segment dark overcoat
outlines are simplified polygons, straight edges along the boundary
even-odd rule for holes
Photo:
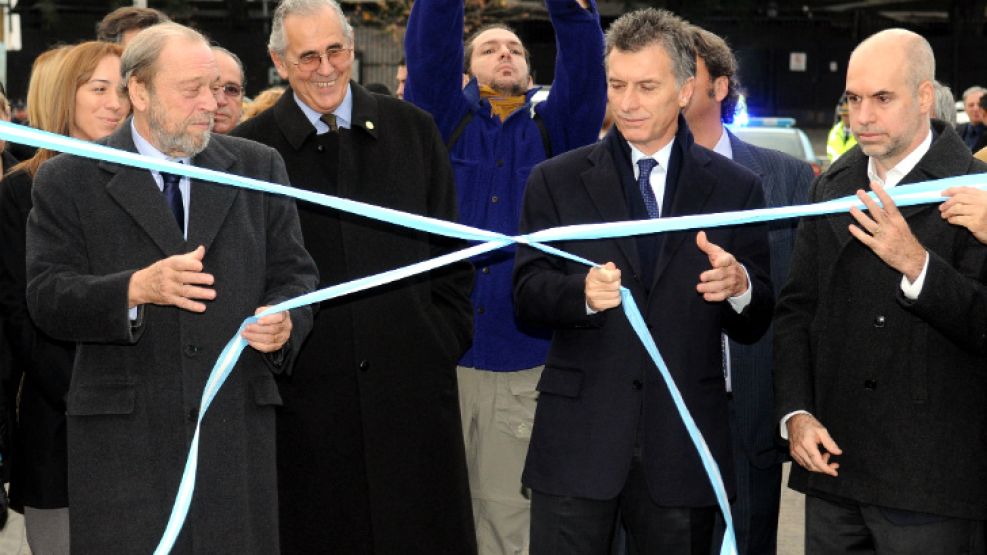
[[[665,507],[703,507],[717,504],[701,462],[655,366],[619,307],[587,316],[584,287],[588,267],[521,246],[517,254],[514,279],[515,305],[521,318],[554,328],[549,356],[538,386],[540,394],[523,480],[531,488],[552,495],[611,500],[622,491],[637,446],[652,501]],[[650,238],[659,244],[652,268],[645,267],[644,242],[631,238],[561,242],[557,247],[600,264],[612,260],[621,271],[621,284],[630,290],[674,379],[719,468],[731,496],[735,482],[720,343],[721,332],[748,343],[759,338],[769,325],[773,301],[766,225],[707,229],[708,239],[734,255],[748,270],[752,288],[751,303],[739,314],[727,303],[707,303],[695,289],[701,273],[709,269],[709,259],[695,244],[696,231],[673,232]],[[617,155],[626,143],[615,129],[601,143],[577,149],[537,165],[529,178],[521,220],[522,234],[554,226],[630,220],[643,206],[630,166],[629,153]],[[761,208],[764,202],[759,179],[748,170],[694,143],[681,116],[666,181],[664,214],[675,216]]]
[[[471,338],[470,265],[462,263],[323,304],[292,375],[279,383],[286,403],[279,415],[279,472],[283,552],[290,553],[463,554],[475,551],[475,545],[454,367]],[[372,94],[352,82],[352,128],[317,136],[289,90],[275,106],[237,128],[234,133],[274,146],[285,158],[293,186],[447,220],[456,220],[453,178],[447,154],[431,116],[415,107],[391,97]],[[299,207],[304,236],[326,286],[429,259],[451,248],[442,238],[301,203]]]
[[[152,553],[162,533],[177,493],[205,381],[222,348],[256,308],[311,291],[317,281],[314,264],[304,248],[293,200],[196,180],[191,183],[188,240],[184,239],[149,171],[62,154],[43,164],[34,181],[34,206],[27,227],[27,304],[37,326],[53,337],[77,343],[77,353],[67,400],[72,552],[79,554]],[[272,372],[284,369],[283,360],[247,348],[203,420],[194,498],[174,553],[278,553],[274,407],[282,404]],[[128,285],[133,272],[165,257],[192,251],[197,245],[205,245],[204,270],[214,275],[216,296],[201,315],[168,306],[144,305],[132,324],[128,311]],[[192,165],[286,184],[284,163],[274,150],[245,140],[214,135],[205,151],[193,158]],[[311,327],[311,309],[292,311],[293,339],[299,344]],[[129,121],[105,141],[109,146],[135,152]]]
[[[29,317],[26,304],[25,254],[27,217],[32,207],[31,197],[33,180],[28,172],[22,170],[6,175],[0,183],[0,290],[0,302],[5,320],[5,330],[11,350],[13,369],[17,378],[10,383],[17,393],[17,408],[13,439],[13,456],[5,458],[5,463],[10,465],[10,505],[20,511],[25,506],[41,509],[68,507],[66,422],[64,397],[68,391],[75,350],[73,343],[53,339],[36,327]]]
[[[987,356],[987,302],[983,283],[987,280],[987,247],[979,243],[966,228],[946,223],[935,204],[900,208],[911,230],[929,253],[928,269],[920,295],[912,302],[901,291],[902,274],[887,265],[848,232],[853,218],[847,213],[803,219],[797,234],[790,277],[781,294],[774,321],[776,413],[778,419],[796,410],[808,410],[824,425],[844,453],[832,459],[840,464],[838,478],[809,472],[794,464],[789,486],[806,493],[852,500],[859,503],[968,519],[987,519]],[[949,126],[933,120],[935,136],[930,149],[901,183],[911,183],[986,171],[987,165],[973,159],[967,147]],[[868,189],[867,158],[858,147],[845,154],[813,184],[809,200],[818,203]]]

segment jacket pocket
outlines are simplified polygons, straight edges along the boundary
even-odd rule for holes
[[[259,406],[282,406],[283,402],[279,392],[277,384],[271,376],[263,375],[265,376],[257,376],[251,379],[250,388],[255,404]]]
[[[134,385],[128,384],[121,384],[117,385],[108,384],[85,386],[70,390],[66,398],[66,413],[70,416],[109,415],[121,415],[130,414],[134,412],[136,391]]]
[[[558,395],[571,398],[578,397],[581,390],[583,379],[583,373],[580,369],[565,368],[546,366],[539,381],[537,389],[539,392]]]
[[[503,379],[498,385],[495,398],[495,418],[497,427],[504,433],[515,438],[525,441],[530,440],[538,396],[537,385],[541,370],[537,368],[529,370],[514,372],[504,372]]]

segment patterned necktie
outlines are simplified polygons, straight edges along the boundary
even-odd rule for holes
[[[639,169],[638,185],[641,193],[644,204],[650,218],[659,218],[659,210],[656,197],[650,183],[650,175],[652,170],[658,165],[657,161],[651,158],[643,158],[637,162]]]
[[[174,215],[180,231],[184,234],[185,230],[184,219],[185,214],[183,201],[180,186],[181,176],[164,172],[160,172],[163,182],[163,193],[170,209]]]
[[[338,127],[337,120],[335,114],[330,113],[328,114],[324,114],[320,116],[321,120],[328,125],[330,132],[338,132]]]

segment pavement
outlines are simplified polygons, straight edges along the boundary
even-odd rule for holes
[[[782,492],[778,531],[778,555],[804,555],[804,522],[805,508],[804,495],[788,488],[787,483],[789,470],[792,463],[786,463],[784,467]]]

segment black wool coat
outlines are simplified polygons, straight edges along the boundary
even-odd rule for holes
[[[838,478],[809,472],[793,464],[789,486],[809,494],[848,499],[864,504],[981,521],[987,517],[987,354],[987,249],[967,229],[942,220],[937,204],[900,208],[909,226],[929,254],[928,269],[920,295],[912,302],[900,290],[902,276],[851,235],[847,226],[854,221],[848,213],[803,219],[797,232],[790,277],[780,296],[774,320],[776,415],[778,419],[796,410],[808,410],[824,425],[844,453],[832,459],[840,464]],[[964,143],[948,125],[933,120],[935,136],[931,148],[901,183],[911,183],[987,171],[987,165],[974,159]],[[813,184],[809,200],[817,203],[868,189],[867,157],[858,147],[845,154]]]
[[[637,446],[651,499],[658,505],[669,507],[704,507],[716,504],[713,489],[658,371],[620,307],[587,316],[584,289],[587,266],[522,246],[517,251],[514,278],[515,305],[521,319],[551,327],[554,331],[548,358],[538,386],[540,395],[522,482],[546,494],[606,500],[621,493]],[[751,302],[738,314],[727,302],[707,303],[695,289],[701,273],[709,269],[709,258],[696,246],[696,231],[674,232],[643,237],[561,242],[555,246],[599,264],[612,260],[621,271],[621,284],[629,289],[721,473],[729,496],[736,488],[722,364],[721,333],[746,344],[757,340],[769,326],[773,302],[767,225],[707,228],[708,239],[734,255],[747,269],[751,284]],[[630,167],[630,153],[615,127],[603,141],[561,155],[537,165],[528,180],[520,227],[522,234],[557,226],[631,220],[645,209]],[[675,216],[764,208],[764,197],[758,177],[745,168],[694,143],[684,119],[680,116],[666,183],[663,214]],[[656,257],[648,263],[644,241],[657,241]]]
[[[31,209],[32,178],[25,170],[6,175],[0,183],[0,290],[0,304],[5,322],[4,329],[11,349],[12,379],[4,382],[18,392],[17,416],[13,426],[13,452],[4,461],[10,468],[10,494],[12,507],[22,511],[25,505],[41,509],[68,507],[66,425],[64,397],[68,391],[75,349],[72,343],[53,339],[37,328],[29,317],[26,302],[25,251],[27,219]]]
[[[460,263],[322,304],[310,338],[303,347],[293,374],[280,380],[285,405],[279,416],[279,485],[283,553],[465,554],[476,551],[455,376],[456,362],[471,341],[470,264]],[[353,128],[317,136],[289,90],[274,107],[239,126],[233,133],[274,146],[285,158],[293,186],[452,221],[457,216],[453,176],[444,145],[430,116],[416,107],[390,97],[370,93],[351,82]],[[299,207],[305,242],[319,266],[323,287],[425,260],[459,245],[438,237],[302,203]]]
[[[161,537],[178,490],[206,379],[223,347],[255,309],[310,292],[317,282],[314,263],[304,248],[293,200],[192,179],[187,242],[149,171],[62,154],[44,163],[35,178],[32,209],[27,228],[27,305],[34,323],[51,337],[76,343],[76,356],[66,402],[71,549],[80,555],[151,553]],[[247,347],[203,420],[199,448],[198,473],[189,514],[172,554],[237,553],[267,555],[278,551],[275,451],[275,406],[282,404],[272,372],[283,371],[289,352],[274,358]],[[133,323],[128,312],[128,286],[133,272],[168,256],[189,252],[199,245],[205,246],[204,271],[213,274],[216,297],[201,314],[168,306],[144,305]],[[288,182],[283,163],[275,151],[249,141],[216,135],[192,165],[282,183]],[[292,310],[293,341],[300,344],[311,326],[311,309]],[[111,147],[136,152],[129,121],[104,141]]]

